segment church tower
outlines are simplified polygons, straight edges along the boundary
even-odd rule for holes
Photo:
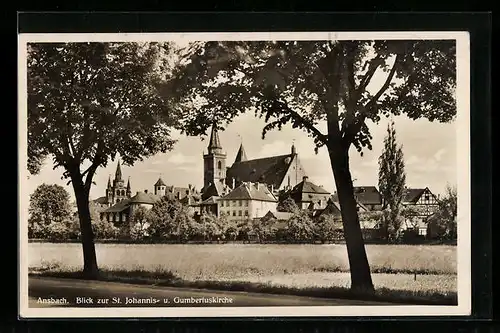
[[[112,203],[113,205],[123,200],[124,199],[128,198],[127,194],[127,190],[124,183],[122,176],[120,161],[118,161],[117,166],[117,168],[115,174],[115,178],[113,181],[113,198]]]
[[[208,148],[208,153],[203,155],[204,161],[204,188],[206,188],[212,183],[219,182],[223,183],[226,177],[226,154],[222,153],[222,148],[219,137],[215,121],[212,126],[211,134],[209,143]]]
[[[162,179],[161,176],[156,183],[154,185],[154,194],[158,196],[162,197],[166,195],[166,185]]]
[[[113,188],[111,184],[111,180],[109,175],[108,179],[108,183],[107,185],[106,194],[107,202],[109,206],[113,205]]]

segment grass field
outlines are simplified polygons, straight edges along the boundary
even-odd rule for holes
[[[270,245],[244,244],[170,245],[95,244],[100,268],[117,280],[130,279],[134,282],[157,283],[166,281],[170,284],[222,288],[230,289],[238,284],[245,291],[251,286],[258,291],[264,288],[287,288],[291,290],[314,290],[321,292],[333,287],[338,289],[349,289],[350,281],[346,250],[344,245]],[[456,247],[437,245],[366,245],[367,253],[372,271],[372,275],[375,287],[379,290],[399,291],[408,294],[433,297],[440,296],[445,298],[456,297]],[[82,270],[82,255],[81,244],[72,244],[29,243],[28,259],[30,271],[45,271],[50,274],[67,273],[71,274]]]

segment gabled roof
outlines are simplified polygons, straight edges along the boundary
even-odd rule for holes
[[[157,201],[160,200],[160,196],[149,193],[139,192],[137,194],[130,199],[130,203],[139,204],[153,204]]]
[[[299,183],[291,190],[291,194],[298,193],[305,193],[324,194],[330,194],[330,192],[329,192],[323,188],[309,181],[307,177],[304,177],[303,181]]]
[[[229,186],[232,182],[233,177],[236,182],[261,182],[278,188],[281,184],[287,172],[294,155],[288,154],[284,155],[263,158],[244,161],[235,163],[227,170],[226,177],[226,181]]]
[[[130,207],[130,199],[125,199],[121,201],[112,206],[102,212],[108,213],[117,212],[122,212]]]
[[[271,192],[270,192],[265,184],[258,184],[244,182],[233,190],[228,194],[222,197],[221,200],[246,200],[269,201],[276,202],[277,200]]]
[[[365,205],[373,205],[382,204],[382,198],[379,192],[375,186],[357,186],[355,187],[354,188],[354,194],[357,199],[358,202]]]
[[[406,188],[403,197],[403,202],[408,203],[415,203],[419,200],[421,196],[426,190],[430,192],[431,191],[427,188]]]

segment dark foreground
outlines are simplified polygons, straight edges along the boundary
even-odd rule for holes
[[[113,282],[78,280],[74,279],[39,277],[30,276],[28,289],[29,299],[29,307],[37,308],[44,307],[193,307],[197,306],[210,307],[229,307],[274,306],[324,306],[347,305],[391,305],[391,303],[340,299],[330,299],[283,295],[274,295],[244,292],[222,291],[138,285]]]

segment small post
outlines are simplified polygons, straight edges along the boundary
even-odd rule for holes
[[[416,272],[414,272],[414,281],[416,281],[416,278],[417,276]]]

